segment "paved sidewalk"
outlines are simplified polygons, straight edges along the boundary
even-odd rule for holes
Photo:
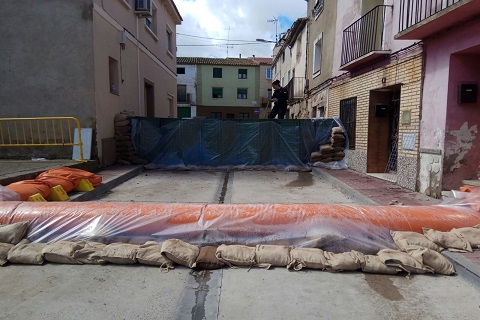
[[[350,169],[340,170],[333,170],[314,167],[312,170],[323,178],[329,180],[338,189],[344,193],[348,194],[353,197],[361,199],[365,204],[378,205],[390,205],[395,204],[413,206],[435,205],[440,204],[442,200],[432,198],[417,192],[412,191],[401,187],[391,182],[387,181],[364,174],[358,172]]]

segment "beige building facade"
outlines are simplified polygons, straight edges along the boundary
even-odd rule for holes
[[[395,40],[395,36],[398,32],[399,11],[390,0],[345,0],[333,1],[309,0],[308,5],[309,20],[308,25],[309,40],[307,48],[308,52],[307,73],[308,84],[307,97],[307,109],[311,111],[311,117],[339,117],[345,127],[349,142],[347,153],[349,161],[348,166],[352,169],[394,182],[403,187],[413,190],[417,189],[419,146],[419,131],[423,62],[423,47],[413,41]]]
[[[90,0],[68,1],[24,1],[15,3],[15,11],[20,11],[29,16],[27,26],[22,15],[12,15],[7,5],[0,8],[1,23],[9,34],[15,32],[12,26],[23,25],[16,29],[19,34],[15,38],[7,37],[2,45],[8,49],[0,64],[0,69],[16,68],[16,75],[3,73],[2,83],[12,83],[12,86],[3,86],[0,90],[1,109],[7,111],[1,116],[18,117],[72,116],[79,118],[82,128],[93,128],[92,159],[97,159],[105,166],[103,150],[112,150],[107,144],[114,143],[114,115],[124,110],[128,110],[139,116],[176,117],[176,26],[181,23],[182,18],[172,0],[157,0],[143,1],[148,7],[140,8],[136,0]],[[25,79],[22,88],[13,86],[16,76]],[[30,91],[31,95],[25,96],[25,90]],[[32,43],[36,48],[31,54]],[[8,60],[13,61],[13,65],[8,65]]]

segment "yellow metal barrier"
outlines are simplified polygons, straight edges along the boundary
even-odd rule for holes
[[[9,147],[48,146],[79,146],[80,158],[74,160],[84,161],[80,122],[75,117],[41,117],[37,118],[0,118],[0,146]],[[78,136],[78,141],[74,142],[74,129],[77,128]]]

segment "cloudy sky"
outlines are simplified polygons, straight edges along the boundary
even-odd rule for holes
[[[174,1],[183,19],[182,25],[177,26],[177,57],[216,57],[221,58],[230,57],[250,57],[254,55],[258,57],[271,57],[274,44],[255,42],[256,38],[275,41],[275,34],[285,32],[289,29],[294,21],[298,18],[306,16],[307,4],[306,0],[174,0]],[[277,20],[276,24],[271,20]]]

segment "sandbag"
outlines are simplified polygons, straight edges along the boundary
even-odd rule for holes
[[[448,232],[443,232],[428,228],[422,228],[425,236],[430,240],[440,246],[446,248],[451,251],[466,252],[473,252],[470,243],[459,234]]]
[[[8,254],[9,250],[14,247],[14,245],[10,243],[0,243],[0,266],[6,265],[5,264],[9,261],[7,260]]]
[[[91,182],[94,187],[100,185],[102,181],[102,177],[93,173],[83,170],[75,168],[67,167],[61,167],[49,170],[42,173],[36,177],[51,176],[56,176],[66,178],[71,181],[77,186],[81,179],[87,179]]]
[[[397,267],[409,273],[423,274],[427,272],[433,273],[434,271],[431,267],[425,266],[421,263],[409,255],[408,253],[396,250],[388,249],[383,249],[379,251],[377,255],[384,264],[388,266]]]
[[[169,260],[166,256],[162,255],[162,244],[154,241],[147,241],[147,242],[139,246],[136,254],[136,258],[139,263],[147,265],[159,266],[166,270],[174,269],[175,265],[173,261]]]
[[[74,257],[74,253],[78,250],[82,249],[84,245],[78,242],[62,241],[52,243],[48,244],[43,248],[42,253],[45,260],[51,262],[65,264],[80,264]]]
[[[43,198],[47,198],[51,192],[51,188],[53,185],[46,181],[32,180],[24,180],[17,182],[13,183],[6,186],[10,190],[19,194],[21,201],[27,201],[29,197],[35,194],[40,193]]]
[[[216,257],[216,252],[217,248],[212,246],[205,246],[200,248],[200,251],[198,256],[196,259],[196,268],[204,270],[210,270],[219,269],[223,268],[225,264]]]
[[[389,266],[385,265],[379,257],[375,255],[364,255],[365,261],[362,265],[362,271],[367,273],[384,274],[395,274],[402,271],[402,269],[394,266]]]
[[[103,249],[106,247],[106,244],[101,243],[92,241],[81,241],[78,243],[84,247],[74,252],[73,258],[80,263],[85,264],[106,264],[107,262],[102,256]]]
[[[392,231],[391,229],[390,233],[394,241],[398,248],[402,251],[406,251],[407,248],[412,245],[417,246],[428,248],[435,251],[440,252],[444,249],[430,240],[424,235],[416,232],[404,231]]]
[[[129,244],[125,243],[113,243],[104,247],[101,254],[101,258],[111,263],[118,264],[134,264],[137,262],[136,257],[136,253],[138,249],[138,245]]]
[[[472,247],[479,247],[480,245],[480,228],[476,227],[467,227],[463,228],[453,229],[450,232],[457,234],[459,234],[465,239],[469,242]]]
[[[255,248],[255,259],[257,266],[262,267],[270,268],[272,266],[284,267],[288,265],[290,261],[290,251],[292,248],[291,246],[269,245],[257,245]]]
[[[223,262],[229,266],[255,266],[255,247],[250,247],[242,245],[226,245],[222,244],[217,248],[216,255],[217,259]]]
[[[72,181],[69,179],[64,177],[58,176],[49,175],[47,174],[48,175],[39,176],[35,179],[38,181],[43,181],[48,183],[53,186],[55,186],[60,185],[63,189],[64,191],[68,193],[74,190],[78,185],[78,181]]]
[[[332,130],[332,135],[339,134],[343,134],[343,129],[340,127],[333,127]]]
[[[167,258],[176,263],[182,265],[186,267],[193,268],[195,267],[195,262],[200,250],[198,247],[178,239],[171,239],[165,240],[162,244],[161,253],[165,255]]]
[[[329,144],[324,144],[326,145],[321,145],[319,148],[319,150],[321,154],[332,153],[333,151],[333,149],[331,145]]]
[[[128,119],[126,120],[120,121],[116,121],[115,120],[114,125],[117,129],[117,127],[129,126],[130,125],[130,121]]]
[[[297,272],[303,268],[323,270],[326,270],[329,266],[328,262],[324,255],[324,251],[320,249],[314,248],[293,248],[290,252],[290,261],[288,265],[287,264],[287,269],[293,269]]]
[[[129,120],[127,119],[131,116],[130,115],[122,113],[117,113],[119,114],[115,114],[114,119],[114,123],[123,122],[121,121]]]
[[[420,263],[433,269],[435,273],[446,275],[450,275],[455,274],[455,269],[452,263],[446,258],[441,254],[436,251],[426,248],[415,246],[411,246],[407,248],[407,253]]]
[[[29,243],[28,239],[23,239],[22,241],[9,250],[7,257],[8,261],[12,263],[25,264],[40,265],[44,263],[44,259],[42,253],[43,248],[47,245],[44,243]]]
[[[360,269],[364,260],[363,254],[359,252],[355,251],[348,252],[342,253],[335,253],[324,251],[324,255],[327,260],[328,264],[328,270],[337,271],[354,271]]]
[[[330,143],[332,146],[333,149],[333,145],[337,145],[342,144],[345,142],[345,137],[342,135],[336,134],[330,138]]]
[[[28,229],[29,221],[24,221],[5,225],[0,225],[0,243],[9,243],[15,245],[21,241],[25,235]]]

